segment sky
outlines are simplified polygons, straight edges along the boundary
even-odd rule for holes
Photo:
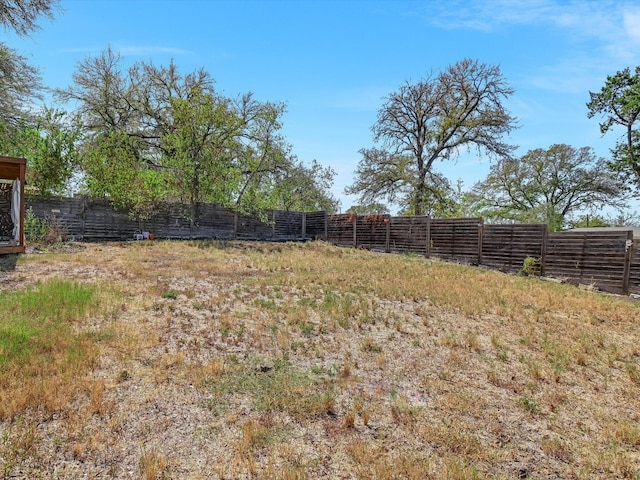
[[[357,197],[344,195],[344,188],[353,182],[360,149],[374,147],[371,128],[386,97],[407,82],[417,82],[467,57],[499,68],[514,92],[504,105],[518,120],[519,128],[505,139],[518,146],[517,155],[559,143],[593,147],[597,155],[607,158],[623,131],[619,130],[601,136],[598,118],[587,118],[588,93],[600,91],[608,75],[640,64],[640,1],[583,0],[571,1],[549,0],[421,1],[327,0],[63,0],[53,20],[41,19],[39,30],[23,38],[4,31],[5,42],[25,56],[30,63],[40,69],[45,86],[62,89],[72,84],[72,76],[80,60],[99,55],[110,46],[128,62],[143,61],[166,66],[172,59],[182,74],[204,67],[215,79],[217,91],[231,98],[251,91],[257,100],[287,103],[282,132],[300,160],[308,164],[314,159],[337,172],[332,193],[340,200],[342,211],[357,203]],[[457,160],[436,163],[435,167],[454,183],[461,179],[466,189],[487,176],[491,163],[465,151]]]

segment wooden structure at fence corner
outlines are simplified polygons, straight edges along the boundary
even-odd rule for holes
[[[507,272],[516,273],[522,270],[526,258],[534,258],[538,275],[561,279],[571,283],[594,286],[601,290],[618,294],[640,293],[640,248],[634,245],[633,231],[549,232],[546,224],[484,224],[482,218],[441,219],[428,217],[406,216],[340,214],[327,217],[327,241],[337,245],[376,250],[391,253],[413,253],[475,265],[481,265]]]
[[[24,188],[25,190],[26,159],[0,156],[0,255],[5,254],[21,253],[25,252],[24,233],[25,203]]]

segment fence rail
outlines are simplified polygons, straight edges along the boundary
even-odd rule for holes
[[[563,279],[571,283],[591,285],[608,292],[626,294],[640,294],[640,247],[634,246],[633,231],[571,232],[552,233],[542,224],[502,225],[484,224],[482,218],[440,219],[418,216],[404,216],[343,214],[329,215],[325,212],[297,212],[270,210],[260,217],[242,215],[218,205],[198,205],[199,215],[194,225],[189,221],[183,206],[176,204],[163,204],[152,218],[142,223],[131,220],[127,213],[114,210],[107,201],[77,196],[72,198],[27,197],[27,204],[38,217],[54,216],[65,225],[70,235],[87,240],[112,240],[131,239],[134,232],[150,231],[158,238],[232,238],[262,240],[289,240],[322,239],[337,245],[395,253],[412,253],[487,267],[513,273],[520,271],[528,257],[536,259],[538,274]]]

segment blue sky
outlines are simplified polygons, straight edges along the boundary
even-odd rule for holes
[[[343,211],[357,201],[343,194],[344,187],[352,182],[361,149],[373,146],[370,128],[384,97],[406,81],[416,81],[467,57],[498,66],[516,93],[505,104],[522,126],[508,139],[519,147],[518,154],[557,143],[593,147],[598,155],[607,157],[621,131],[601,137],[597,119],[588,119],[586,105],[590,91],[600,91],[608,74],[640,64],[640,1],[553,1],[549,0],[439,1],[293,0],[267,1],[191,0],[62,0],[62,10],[53,21],[40,21],[41,29],[24,39],[5,32],[5,41],[41,70],[46,86],[68,87],[77,63],[87,56],[95,56],[110,46],[129,61],[152,61],[160,66],[173,59],[183,74],[202,67],[212,74],[221,93],[231,97],[251,91],[258,100],[287,103],[283,132],[299,159],[309,163],[313,158],[337,171],[333,193],[341,199]],[[467,188],[487,175],[490,163],[467,153],[454,162],[435,164],[452,182],[461,179]]]

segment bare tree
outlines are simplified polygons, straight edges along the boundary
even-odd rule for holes
[[[514,118],[503,108],[503,101],[513,92],[502,75],[498,66],[482,64],[474,60],[464,59],[439,74],[413,84],[407,82],[397,91],[388,96],[379,111],[377,121],[372,127],[374,142],[379,144],[380,148],[364,149],[360,151],[363,157],[356,172],[356,181],[344,191],[348,194],[359,194],[365,204],[384,197],[393,203],[399,196],[402,203],[410,204],[410,211],[418,215],[424,214],[429,190],[430,173],[435,160],[451,160],[458,156],[462,148],[476,147],[479,153],[498,158],[510,155],[515,147],[503,142],[501,138],[516,127]]]
[[[20,123],[28,119],[28,112],[32,100],[40,98],[40,93],[43,87],[38,69],[28,64],[26,58],[14,49],[9,47],[5,42],[0,42],[0,126],[2,137],[1,141],[5,146],[10,140],[11,134],[9,130],[18,127]],[[37,21],[42,16],[52,18],[60,0],[0,0],[0,23],[8,30],[12,30],[21,36],[27,35],[38,28]]]
[[[38,28],[37,20],[42,16],[53,19],[55,11],[59,4],[59,0],[2,0],[0,3],[0,23],[12,29],[19,35],[24,36]]]

